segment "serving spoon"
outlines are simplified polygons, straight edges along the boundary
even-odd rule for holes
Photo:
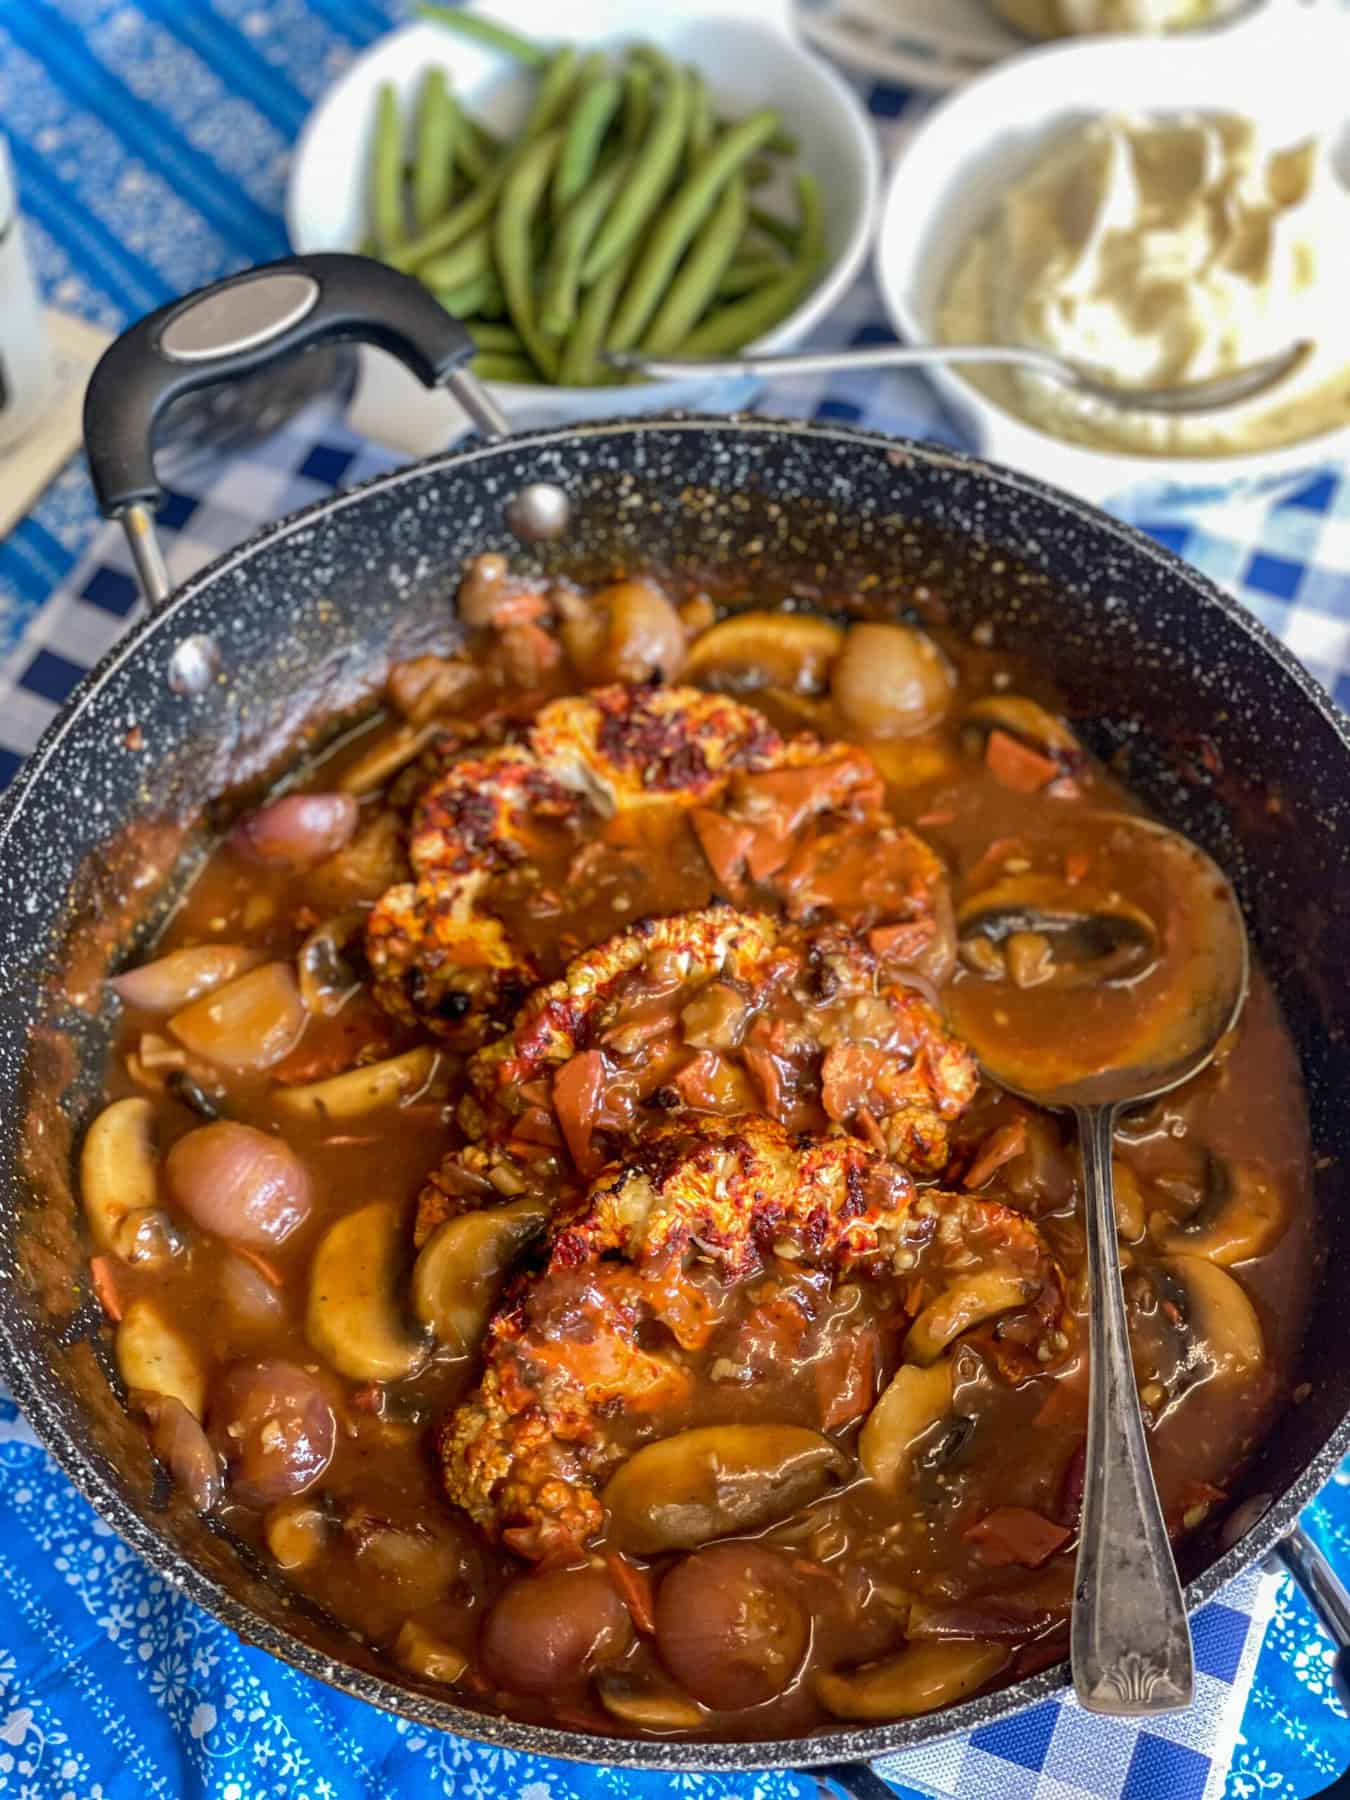
[[[1120,815],[1119,829],[1145,836],[1144,851],[1161,858],[1169,889],[1184,910],[1183,929],[1167,932],[1169,954],[1179,946],[1183,967],[1172,969],[1175,991],[1187,998],[1167,1017],[1153,1044],[1138,1042],[1117,1060],[1086,1056],[1076,1070],[1068,1047],[1058,1047],[1050,1080],[1038,1080],[1034,1063],[998,1039],[997,1015],[982,1008],[953,1020],[994,1082],[1039,1106],[1074,1112],[1082,1157],[1090,1302],[1088,1439],[1071,1630],[1071,1666],[1077,1697],[1088,1711],[1120,1715],[1145,1715],[1184,1708],[1193,1698],[1192,1644],[1180,1585],[1154,1482],[1132,1362],[1118,1252],[1112,1178],[1113,1135],[1118,1112],[1164,1095],[1204,1069],[1241,1012],[1248,986],[1249,956],[1245,927],[1233,889],[1215,863],[1188,839],[1148,820]]]
[[[1304,360],[1312,345],[1301,339],[1278,353],[1228,373],[1183,384],[1127,387],[1109,379],[1106,372],[1046,350],[1022,346],[935,344],[918,345],[878,344],[843,350],[823,350],[708,359],[678,356],[655,356],[639,351],[607,351],[602,358],[614,368],[659,378],[787,377],[945,364],[964,365],[1013,364],[1047,376],[1075,392],[1117,408],[1181,416],[1216,411],[1257,397],[1278,385]]]

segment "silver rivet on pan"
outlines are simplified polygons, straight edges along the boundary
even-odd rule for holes
[[[198,696],[206,690],[220,667],[220,652],[216,641],[209,634],[191,634],[180,642],[170,656],[168,668],[168,683],[173,692],[187,697]]]
[[[561,488],[549,483],[534,483],[526,486],[508,503],[505,512],[507,524],[516,536],[527,542],[536,542],[552,540],[561,537],[570,522],[571,502]]]

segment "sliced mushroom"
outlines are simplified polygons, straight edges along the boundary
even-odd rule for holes
[[[415,1621],[406,1620],[400,1629],[393,1646],[393,1655],[403,1668],[424,1679],[446,1685],[455,1685],[469,1668],[469,1658],[465,1653],[436,1636]]]
[[[653,584],[642,580],[623,580],[600,591],[584,602],[573,596],[559,596],[563,619],[559,633],[574,667],[587,683],[623,682],[636,685],[655,679],[671,681],[681,674],[686,654],[685,628],[675,607]]]
[[[914,1642],[896,1655],[849,1672],[826,1672],[816,1676],[815,1689],[820,1702],[836,1717],[863,1720],[884,1720],[912,1716],[950,1705],[976,1691],[1006,1666],[1012,1653],[1007,1645],[978,1641]]]
[[[127,1388],[175,1399],[198,1421],[203,1417],[205,1398],[205,1374],[197,1353],[152,1299],[138,1298],[128,1304],[115,1334],[114,1349],[119,1370]]]
[[[695,1730],[700,1726],[706,1716],[702,1708],[692,1700],[671,1687],[656,1686],[651,1678],[633,1674],[622,1669],[601,1670],[595,1684],[602,1703],[610,1714],[626,1723],[648,1732],[667,1732]]]
[[[264,1070],[282,1059],[294,1047],[307,1017],[293,974],[287,964],[270,961],[198,999],[168,1019],[168,1029],[193,1055],[238,1071]]]
[[[1216,1264],[1198,1255],[1174,1255],[1160,1260],[1159,1269],[1181,1288],[1180,1310],[1195,1353],[1217,1380],[1240,1379],[1260,1371],[1265,1361],[1265,1339],[1255,1308],[1239,1282]]]
[[[948,1359],[925,1367],[902,1365],[864,1422],[858,1443],[858,1459],[865,1473],[877,1486],[890,1493],[898,1492],[908,1475],[916,1449],[924,1437],[949,1414],[952,1400],[952,1366]]]
[[[1063,722],[1037,703],[1024,696],[1004,693],[987,695],[971,704],[964,713],[963,732],[981,754],[992,731],[1001,731],[1056,762],[1067,771],[1083,760],[1082,748],[1074,735]]]
[[[995,1266],[957,1278],[918,1314],[904,1340],[904,1356],[910,1361],[925,1365],[933,1362],[954,1339],[973,1327],[1027,1302],[1032,1292],[1027,1280],[1012,1270]]]
[[[1202,1257],[1224,1268],[1266,1252],[1278,1239],[1286,1224],[1282,1197],[1276,1185],[1263,1170],[1215,1156],[1208,1159],[1205,1196],[1196,1211],[1181,1224],[1159,1211],[1149,1218],[1149,1233],[1164,1253]]]
[[[425,1092],[434,1077],[440,1059],[437,1052],[427,1047],[420,1047],[396,1057],[363,1066],[320,1081],[278,1089],[272,1101],[279,1112],[315,1120],[350,1121],[385,1107],[407,1105]]]
[[[360,988],[360,977],[343,953],[363,931],[366,915],[358,910],[349,910],[316,926],[304,942],[297,956],[297,973],[301,997],[308,1013],[325,1017],[335,1016]]]
[[[405,1324],[398,1295],[405,1235],[396,1203],[377,1200],[332,1224],[318,1245],[311,1266],[306,1328],[309,1341],[340,1373],[356,1380],[392,1381],[407,1375],[425,1358],[425,1341]]]
[[[177,950],[110,979],[108,985],[129,1005],[151,1012],[171,1012],[182,1007],[252,969],[264,960],[264,954],[256,949],[220,944],[210,944]]]
[[[821,695],[827,690],[831,665],[844,646],[845,633],[838,625],[809,614],[754,609],[728,617],[703,632],[691,646],[681,678],[724,691],[744,693],[772,686],[797,695]]]
[[[281,1568],[288,1571],[301,1569],[315,1563],[331,1535],[332,1521],[322,1504],[313,1497],[301,1494],[282,1500],[268,1509],[263,1522],[264,1539],[273,1558]]]
[[[80,1158],[80,1193],[92,1236],[99,1250],[116,1250],[120,1226],[130,1215],[154,1210],[157,1200],[157,1161],[153,1137],[153,1105],[148,1099],[133,1097],[114,1102],[96,1117],[86,1135]]]
[[[1026,874],[1010,876],[962,903],[956,917],[963,961],[978,968],[981,961],[967,949],[980,940],[1005,952],[1013,939],[1040,938],[1048,945],[1049,969],[1038,974],[1037,985],[1069,988],[1137,978],[1155,963],[1160,951],[1158,927],[1148,914],[1115,892],[1099,892],[1083,883],[1070,884],[1056,875]]]
[[[815,1499],[848,1473],[849,1461],[831,1440],[808,1429],[787,1424],[713,1426],[691,1429],[642,1448],[622,1465],[601,1495],[610,1515],[610,1539],[617,1547],[644,1556],[671,1549],[691,1549],[729,1534],[754,1531],[778,1522]]]
[[[503,1206],[484,1209],[444,1221],[424,1243],[413,1269],[412,1308],[419,1321],[458,1358],[476,1353],[508,1273],[528,1244],[542,1233],[550,1209],[542,1199],[525,1198]]]
[[[354,762],[349,765],[338,782],[341,792],[359,797],[383,787],[391,778],[416,757],[440,727],[435,722],[418,725],[406,723],[381,732]]]

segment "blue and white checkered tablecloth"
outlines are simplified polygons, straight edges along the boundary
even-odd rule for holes
[[[647,1776],[511,1756],[405,1725],[328,1691],[248,1648],[146,1571],[63,1481],[10,1403],[0,1405],[0,1797],[208,1797],[212,1800],[376,1800],[414,1794],[531,1800],[671,1800],[688,1789],[745,1800],[791,1800],[814,1793],[812,1780],[787,1773],[708,1778]],[[279,214],[288,144],[322,85],[402,10],[357,0],[0,0],[0,118],[11,138],[45,289],[56,302],[112,328],[180,290],[285,249]],[[900,1794],[1012,1800],[1294,1800],[1320,1792],[1350,1761],[1350,1726],[1332,1691],[1330,1647],[1289,1582],[1247,1576],[1196,1619],[1199,1701],[1189,1714],[1146,1727],[1087,1718],[1070,1702],[1048,1702],[1004,1723],[895,1760],[884,1771]],[[0,545],[0,786],[8,780],[77,681],[120,634],[137,604],[121,536],[98,525],[77,463]],[[1350,478],[1329,467],[1281,498],[1177,511],[1125,494],[1113,508],[1232,588],[1350,705]],[[173,577],[182,579],[261,524],[390,465],[393,457],[353,437],[330,405],[318,404],[248,455],[201,462],[176,476],[162,522]],[[926,386],[914,377],[874,375],[776,387],[760,403],[765,412],[839,419],[950,443],[960,441]],[[1307,1522],[1343,1569],[1350,1569],[1350,1467],[1309,1510]],[[862,282],[819,337],[833,343],[888,337],[871,284]],[[867,95],[884,138],[901,134],[917,102],[901,90],[877,85]]]

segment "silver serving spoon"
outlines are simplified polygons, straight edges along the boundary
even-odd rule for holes
[[[1074,1070],[1069,1046],[1058,1047],[1052,1081],[1038,1079],[1034,1060],[998,1040],[996,1011],[958,1009],[962,983],[948,990],[954,1028],[971,1044],[988,1075],[1001,1086],[1039,1105],[1074,1112],[1082,1158],[1090,1304],[1090,1372],[1087,1452],[1071,1634],[1071,1666],[1078,1699],[1091,1712],[1141,1716],[1186,1707],[1194,1694],[1192,1646],[1182,1594],[1154,1483],[1132,1363],[1118,1253],[1112,1178],[1113,1133],[1118,1112],[1168,1093],[1204,1068],[1241,1011],[1247,992],[1249,958],[1245,928],[1232,886],[1211,859],[1185,838],[1149,821],[1122,815],[1112,823],[1118,854],[1157,857],[1166,889],[1180,909],[1168,930],[1169,958],[1181,944],[1173,991],[1181,996],[1151,1043],[1136,1037],[1117,1064],[1095,1057]]]
[[[946,364],[959,365],[1013,364],[1034,370],[1081,394],[1114,407],[1176,415],[1203,414],[1255,398],[1285,380],[1308,355],[1312,344],[1302,339],[1277,354],[1224,375],[1174,386],[1126,387],[1110,379],[1106,373],[1045,350],[1001,345],[918,345],[880,344],[844,350],[824,350],[709,359],[648,355],[640,350],[604,352],[604,360],[615,368],[659,378],[784,377]]]

